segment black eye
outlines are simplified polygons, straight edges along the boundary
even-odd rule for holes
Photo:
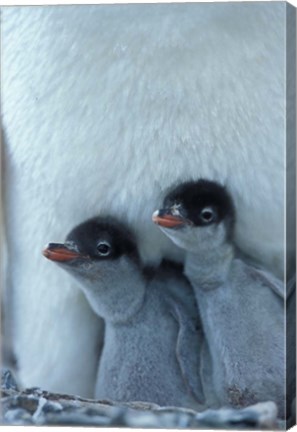
[[[200,214],[201,218],[203,222],[208,223],[212,222],[214,218],[214,212],[212,208],[209,208],[207,207],[203,209],[202,210]]]
[[[99,242],[97,246],[97,250],[99,254],[99,255],[103,256],[107,256],[109,255],[111,250],[111,246],[106,242]]]

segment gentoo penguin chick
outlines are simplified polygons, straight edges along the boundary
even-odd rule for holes
[[[153,213],[153,220],[174,243],[186,251],[185,267],[184,271],[191,283],[194,290],[209,351],[201,360],[205,367],[202,379],[206,398],[213,400],[215,404],[237,407],[241,407],[262,401],[272,400],[277,403],[280,416],[284,415],[285,392],[284,285],[271,275],[255,268],[235,257],[234,239],[235,210],[232,198],[224,187],[215,182],[201,179],[197,181],[185,182],[169,192],[163,201],[163,208]],[[211,371],[209,367],[209,355],[211,360]]]
[[[50,243],[43,252],[47,258],[59,264],[79,281],[81,288],[95,313],[105,320],[105,340],[98,370],[95,394],[97,398],[119,401],[139,401],[152,402],[161,405],[174,405],[198,409],[203,399],[199,375],[200,343],[199,323],[194,294],[190,285],[181,273],[177,275],[161,269],[156,275],[147,278],[142,271],[135,239],[128,229],[113,219],[99,218],[89,220],[74,228],[67,237],[64,244]]]

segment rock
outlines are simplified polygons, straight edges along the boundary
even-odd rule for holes
[[[193,410],[177,407],[161,407],[155,404],[140,402],[118,403],[111,401],[101,401],[81,398],[77,396],[62,394],[50,393],[37,388],[33,388],[20,391],[13,377],[7,371],[2,375],[1,390],[1,411],[3,416],[2,424],[17,425],[47,425],[119,427],[146,428],[176,428],[247,429],[269,429],[278,427],[276,405],[272,402],[261,403],[242,409],[230,409],[224,408],[216,410],[208,410],[198,413]]]
[[[276,425],[277,415],[277,405],[273,402],[267,402],[263,403],[260,403],[241,409],[224,408],[217,410],[208,410],[196,415],[196,419],[206,427],[213,427],[220,428],[229,427],[238,428],[258,428],[256,427],[271,429]]]
[[[29,412],[22,408],[13,408],[8,410],[7,410],[5,414],[4,415],[3,422],[4,424],[23,425],[27,425],[34,424],[32,420],[32,416]]]
[[[19,390],[15,379],[12,373],[9,369],[3,368],[1,370],[1,389],[10,389],[18,391]]]

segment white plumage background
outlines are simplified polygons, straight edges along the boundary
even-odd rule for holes
[[[12,333],[13,349],[17,358],[20,380],[26,386],[36,385],[51,390],[91,396],[97,365],[97,348],[100,331],[97,319],[69,276],[42,258],[41,249],[48,241],[62,241],[72,227],[90,217],[100,214],[111,214],[129,223],[137,236],[143,260],[157,264],[163,256],[182,261],[179,252],[151,221],[151,214],[160,204],[168,187],[182,180],[203,177],[221,181],[227,185],[235,200],[238,215],[236,234],[239,247],[278,276],[282,276],[284,267],[285,120],[285,31],[286,3],[176,4],[92,6],[22,7],[2,8],[2,101],[4,148],[4,196],[9,312],[13,324]]]

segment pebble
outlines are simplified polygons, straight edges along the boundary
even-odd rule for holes
[[[236,409],[224,408],[216,410],[207,410],[199,413],[189,409],[170,407],[161,407],[157,405],[138,402],[125,403],[121,404],[110,401],[97,401],[89,399],[85,399],[70,395],[61,395],[44,391],[39,388],[33,388],[20,391],[14,378],[9,370],[2,370],[1,388],[2,392],[1,402],[2,424],[17,425],[46,425],[120,427],[143,428],[183,428],[240,429],[246,429],[253,430],[278,428],[277,409],[273,402],[262,403],[242,409]]]
[[[19,391],[15,378],[10,370],[6,368],[2,368],[1,373],[1,389],[12,390]]]

